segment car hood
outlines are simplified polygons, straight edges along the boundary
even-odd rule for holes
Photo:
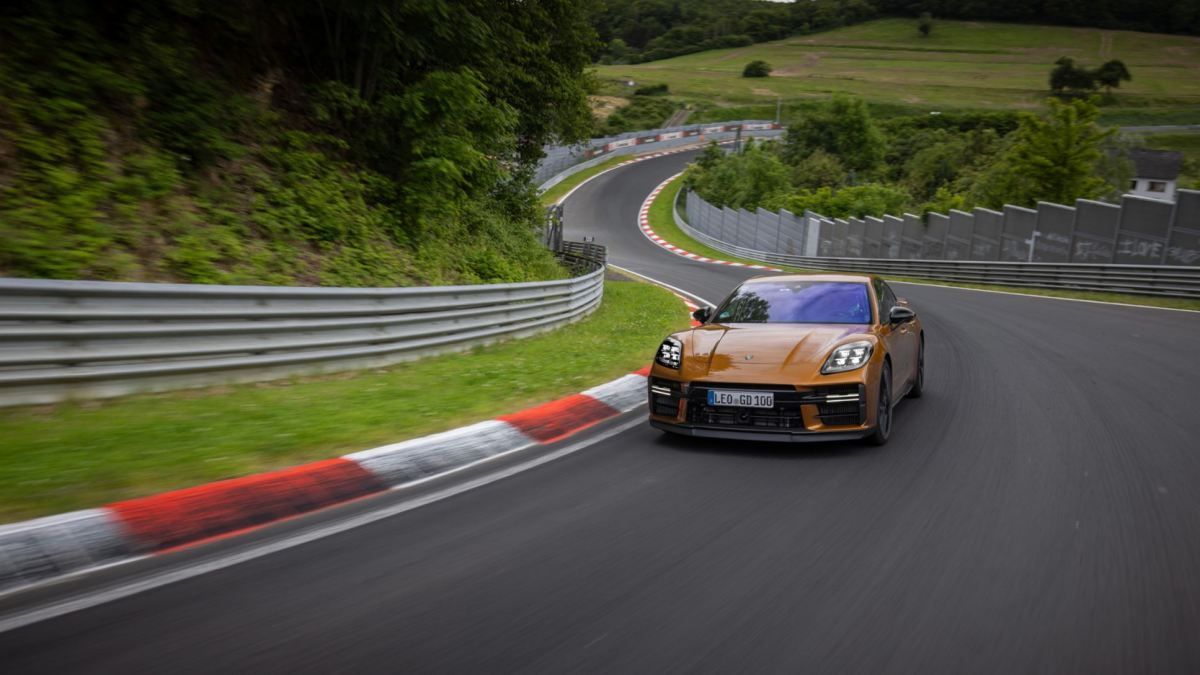
[[[864,325],[834,324],[711,324],[692,329],[687,364],[689,377],[728,376],[729,380],[747,377],[753,380],[786,376],[789,380],[817,373],[832,349],[852,336],[869,337],[869,327]]]

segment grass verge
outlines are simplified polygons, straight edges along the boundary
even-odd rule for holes
[[[686,326],[686,316],[676,296],[647,282],[606,281],[604,302],[591,317],[546,334],[376,370],[252,385],[129,397],[108,401],[0,410],[0,466],[5,477],[0,483],[0,522],[95,506],[118,500],[288,466],[458,427],[586,389],[644,366],[663,335]]]
[[[610,158],[596,165],[583,170],[569,176],[543,193],[540,198],[542,205],[547,207],[556,203],[570,191],[592,177],[621,163],[633,159],[632,155],[618,155]]]
[[[1200,300],[1101,292],[1052,289],[1043,289],[967,283],[885,275],[890,280],[904,282],[932,284],[964,288],[1000,291],[1040,296],[1087,300],[1200,311]],[[766,264],[761,261],[729,255],[707,246],[685,234],[675,223],[672,212],[675,199],[682,186],[682,176],[672,181],[662,190],[649,210],[650,225],[656,234],[667,241],[692,253],[722,260],[752,264]],[[797,272],[813,272],[818,270],[775,265],[786,271]]]

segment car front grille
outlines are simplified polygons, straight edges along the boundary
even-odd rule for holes
[[[860,425],[865,418],[865,390],[859,385],[843,385],[799,392],[795,387],[784,385],[750,385],[700,382],[690,385],[687,395],[687,422],[699,425],[743,429],[804,430],[801,406],[807,404],[816,405],[820,419],[824,425]],[[768,391],[774,392],[774,407],[769,409],[711,406],[707,403],[709,389]]]
[[[688,392],[687,422],[708,426],[750,429],[775,429],[784,430],[803,429],[804,425],[800,407],[802,395],[795,387],[783,385],[749,385],[700,382],[692,384]],[[711,406],[707,403],[709,389],[761,391],[770,391],[774,393],[774,407],[769,409]]]

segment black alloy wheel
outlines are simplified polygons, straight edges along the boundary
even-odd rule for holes
[[[880,391],[878,396],[877,405],[876,425],[873,433],[868,438],[873,445],[881,446],[887,443],[891,431],[893,412],[891,389],[891,368],[890,363],[885,362],[883,372],[880,379]]]

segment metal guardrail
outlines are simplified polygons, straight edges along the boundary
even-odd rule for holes
[[[743,120],[722,122],[704,123],[629,132],[610,137],[595,138],[573,146],[547,146],[543,148],[545,155],[535,171],[534,181],[544,191],[572,173],[616,155],[635,154],[693,145],[702,146],[711,141],[725,141],[739,138],[783,136],[782,125],[766,120]]]
[[[769,252],[733,245],[694,229],[680,215],[676,207],[675,222],[688,236],[726,254],[772,264],[811,269],[865,273],[965,283],[1110,292],[1186,298],[1200,298],[1200,268],[1158,265],[976,261],[957,261],[799,256]]]
[[[542,282],[411,288],[305,288],[0,279],[0,406],[55,402],[72,398],[94,398],[233,382],[258,381],[299,374],[378,366],[539,332],[582,318],[600,304],[603,291],[603,247],[582,244],[561,254],[577,271],[574,278]]]

